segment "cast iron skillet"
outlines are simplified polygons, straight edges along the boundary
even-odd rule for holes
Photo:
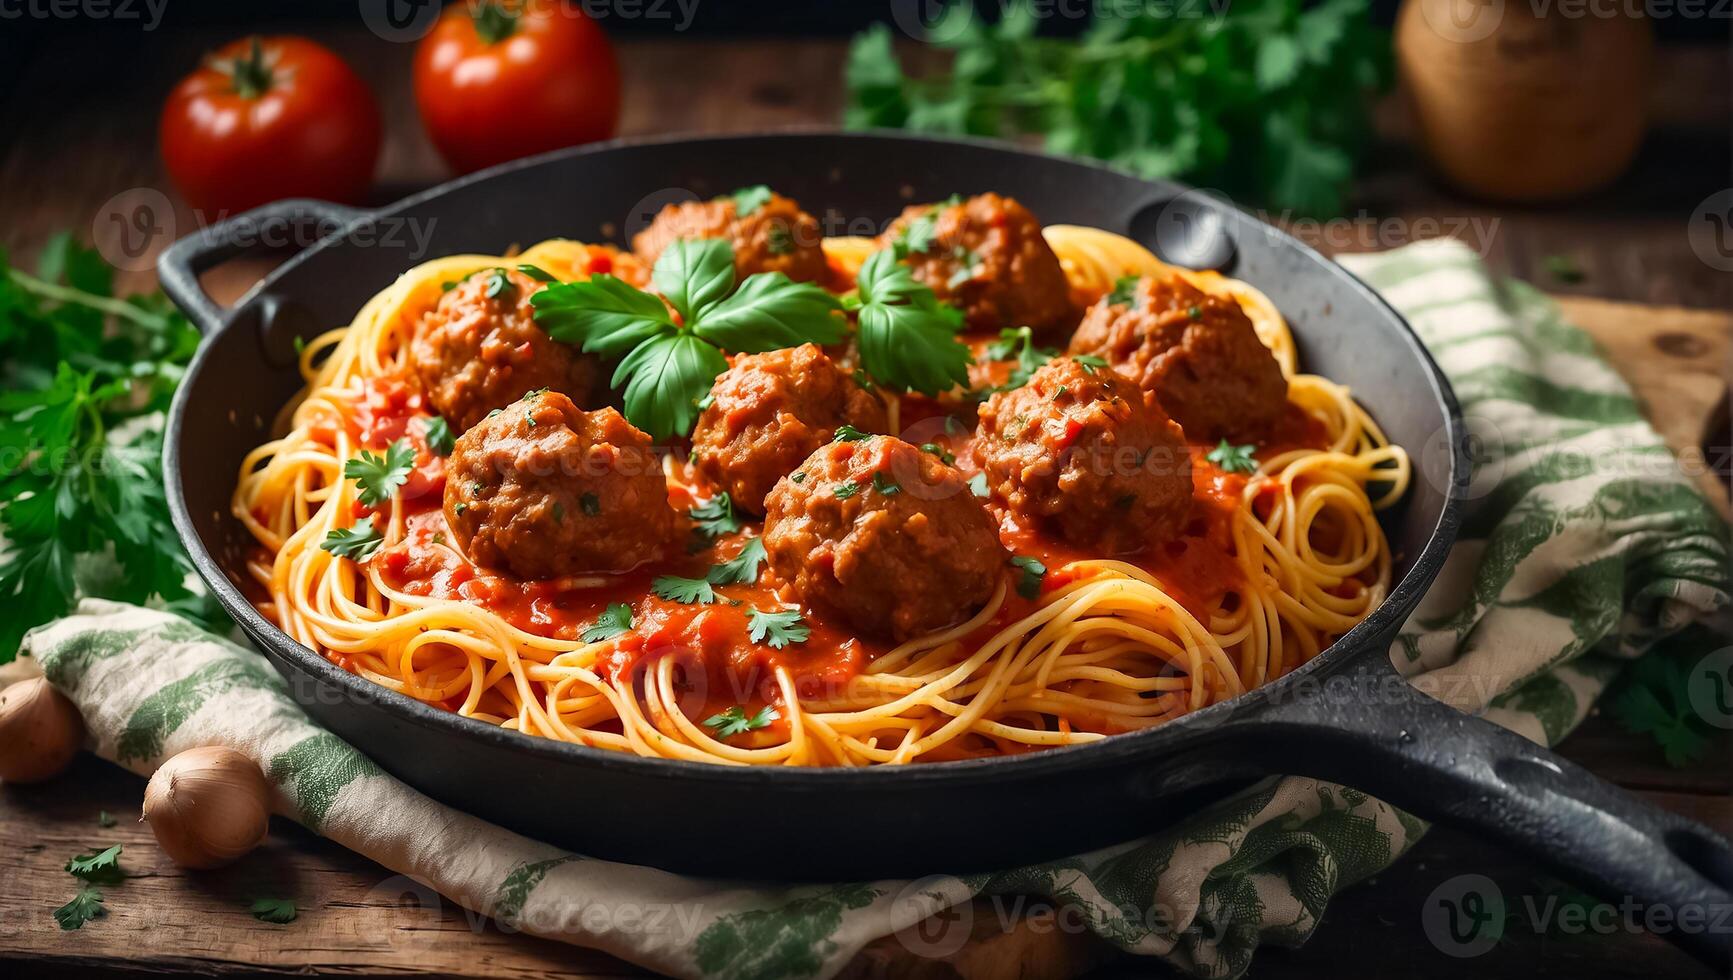
[[[1733,849],[1704,827],[1642,803],[1530,742],[1415,691],[1390,666],[1391,639],[1440,569],[1460,523],[1468,475],[1465,437],[1452,392],[1403,320],[1364,285],[1299,242],[1202,193],[996,144],[896,135],[807,132],[608,144],[567,151],[475,174],[371,213],[313,201],[279,202],[178,241],[160,260],[161,284],[208,336],[174,403],[165,455],[169,499],[178,531],[206,581],[314,717],[403,780],[438,799],[531,836],[596,856],[700,874],[792,879],[875,878],[998,868],[1073,853],[1144,834],[1263,774],[1294,772],[1347,783],[1428,818],[1465,825],[1545,859],[1602,895],[1679,908],[1733,903]],[[387,692],[298,645],[255,612],[235,585],[250,540],[228,511],[239,464],[299,385],[292,341],[342,323],[401,271],[423,259],[461,252],[495,253],[551,237],[623,242],[669,199],[711,195],[766,182],[822,218],[828,234],[875,232],[907,203],[989,190],[1020,198],[1046,223],[1076,223],[1126,233],[1180,264],[1217,267],[1261,287],[1292,321],[1304,367],[1350,385],[1394,440],[1414,453],[1417,473],[1405,501],[1387,517],[1398,585],[1372,616],[1303,668],[1267,686],[1155,730],[1013,758],[873,769],[753,769],[653,760],[521,736]],[[329,232],[225,312],[203,293],[196,275],[257,239],[309,220]],[[1728,933],[1672,933],[1702,956],[1727,961]]]

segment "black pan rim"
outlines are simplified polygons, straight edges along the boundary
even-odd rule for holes
[[[1449,445],[1449,483],[1440,515],[1412,566],[1373,613],[1304,665],[1274,681],[1171,722],[1145,730],[1020,755],[897,766],[851,767],[755,767],[646,757],[532,736],[455,714],[389,690],[341,668],[299,643],[260,614],[237,588],[196,531],[182,489],[180,432],[198,376],[207,369],[212,343],[201,346],[176,393],[165,429],[164,474],[171,519],[199,574],[226,611],[256,643],[313,679],[341,688],[359,704],[374,704],[406,723],[460,733],[552,763],[620,770],[633,774],[741,786],[775,783],[781,790],[833,791],[846,786],[906,788],[937,784],[951,785],[1033,776],[1057,769],[1102,768],[1164,753],[1171,744],[1208,735],[1315,674],[1333,670],[1357,657],[1386,654],[1367,645],[1377,634],[1400,625],[1439,572],[1461,524],[1468,468],[1460,409],[1451,386],[1406,319],[1358,277],[1283,231],[1268,229],[1283,245],[1344,277],[1353,291],[1394,320],[1411,353],[1430,369],[1432,385],[1428,394],[1444,411]],[[963,145],[1041,161],[1054,160],[1135,181],[1156,190],[1189,192],[1183,185],[1150,181],[1097,161],[1055,156],[999,140],[932,136],[893,130],[848,131],[827,127],[800,126],[743,133],[622,138],[522,159],[464,176],[357,215],[356,221],[395,214],[468,185],[549,162],[647,145],[716,143],[808,137],[917,142],[937,147]],[[231,326],[235,313],[259,301],[269,284],[342,236],[341,229],[290,259],[239,300],[211,336]]]

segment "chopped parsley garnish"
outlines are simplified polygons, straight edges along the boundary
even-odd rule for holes
[[[795,483],[803,483],[806,478],[806,474],[803,472],[796,472],[789,478]]]
[[[102,883],[116,883],[124,877],[118,863],[119,856],[122,851],[122,845],[117,844],[100,851],[71,858],[66,862],[64,869],[71,875],[89,882]]]
[[[955,461],[955,455],[951,452],[943,447],[935,443],[929,442],[921,444],[919,448],[923,451],[937,456],[947,465],[952,465]]]
[[[556,523],[563,523],[565,510],[562,502],[557,500],[552,503],[551,511],[553,518]]]
[[[85,885],[70,902],[54,910],[53,915],[62,931],[70,931],[79,929],[90,920],[106,915],[102,892],[97,888]]]
[[[836,486],[833,490],[833,495],[839,499],[847,499],[859,493],[861,488],[857,482],[850,480]]]
[[[717,596],[709,581],[703,578],[688,578],[666,575],[655,577],[652,584],[652,591],[661,598],[685,604],[711,604],[717,602]]]
[[[579,502],[582,513],[586,516],[592,517],[600,515],[601,510],[600,501],[596,494],[589,492],[581,494]]]
[[[860,430],[848,423],[842,423],[835,431],[832,442],[843,442],[860,441],[870,438],[871,434]]]
[[[750,215],[772,199],[773,193],[767,185],[760,184],[741,188],[728,195],[734,201],[736,218]]]
[[[1016,584],[1016,589],[1019,595],[1027,599],[1036,599],[1039,595],[1044,578],[1048,571],[1044,563],[1034,557],[1024,556],[1013,556],[1009,562],[1019,572]]]
[[[704,720],[703,725],[715,729],[718,738],[726,738],[767,727],[781,716],[774,707],[767,706],[750,716],[746,715],[745,710],[739,706],[731,707]]]
[[[801,643],[807,641],[811,630],[802,620],[798,612],[792,610],[769,613],[754,608],[750,611],[748,621],[750,638],[754,642],[765,643],[774,649],[782,649],[791,643]]]
[[[1259,466],[1253,455],[1254,445],[1233,445],[1224,439],[1206,455],[1206,459],[1227,472],[1255,472]]]
[[[625,634],[634,627],[632,609],[628,604],[621,602],[611,604],[598,616],[595,623],[581,631],[579,637],[582,642],[593,643],[604,641]]]
[[[960,265],[947,280],[947,288],[954,290],[975,278],[979,273],[979,268],[981,261],[979,254],[958,244],[953,251],[953,255]]]
[[[892,480],[886,477],[884,473],[880,472],[874,474],[872,482],[874,489],[884,496],[890,496],[900,492],[900,486]]]
[[[985,473],[976,473],[968,479],[968,485],[973,495],[979,498],[985,498],[991,496]]]
[[[921,254],[930,251],[936,239],[936,225],[939,208],[934,207],[906,223],[892,240],[891,250],[894,258],[900,261],[914,254]]]
[[[442,457],[449,456],[454,448],[455,438],[447,422],[441,417],[435,416],[424,422],[423,437],[428,447],[434,454]]]
[[[376,506],[388,500],[395,491],[406,482],[415,462],[415,452],[407,441],[400,438],[389,445],[382,457],[365,450],[346,462],[343,471],[345,477],[356,480],[361,504]]]
[[[1107,297],[1108,305],[1131,305],[1135,299],[1135,293],[1140,277],[1133,275],[1126,275],[1116,279],[1112,288]]]
[[[553,338],[604,358],[619,358],[611,384],[624,387],[623,404],[626,418],[656,440],[689,433],[699,411],[698,404],[728,365],[722,350],[753,354],[808,343],[835,344],[845,331],[838,300],[817,284],[794,282],[781,272],[755,273],[736,284],[733,249],[726,240],[679,240],[666,247],[655,263],[651,277],[660,296],[631,286],[613,275],[601,274],[580,282],[551,284],[533,295],[535,321]],[[678,325],[667,306],[679,313]]]
[[[516,265],[517,271],[539,282],[546,283],[552,283],[558,281],[554,276],[537,266],[528,263]]]
[[[715,404],[715,397],[713,392],[708,392],[695,403],[695,407],[701,412],[706,411]],[[697,455],[696,450],[693,455]]]
[[[868,374],[862,369],[857,368],[852,373],[853,380],[865,390],[870,392],[876,388],[876,384]]]
[[[768,252],[773,255],[786,255],[792,253],[794,248],[792,237],[786,226],[780,223],[775,223],[770,226],[767,232],[766,243]]]
[[[1088,373],[1093,375],[1096,371],[1107,367],[1107,362],[1104,358],[1094,355],[1071,355],[1071,359],[1078,363]]]
[[[1060,385],[1053,393],[1049,400],[1056,401],[1069,392],[1068,386],[1064,385]]]
[[[470,506],[469,503],[460,501],[454,504],[453,508],[454,512],[457,516],[462,516]]]
[[[1202,314],[1201,307],[1194,305],[1187,308],[1187,317],[1195,321],[1201,319]]]
[[[709,500],[690,509],[688,514],[695,523],[697,531],[708,538],[714,538],[739,531],[742,525],[740,518],[735,514],[730,495],[725,491],[721,491]]]
[[[496,268],[489,272],[485,281],[484,295],[488,298],[496,298],[506,294],[514,288],[513,284],[504,268]]]
[[[441,292],[448,292],[455,288],[459,285],[459,281],[455,280],[441,282]]]
[[[375,528],[371,517],[367,517],[355,524],[351,529],[333,529],[321,543],[320,548],[335,555],[359,562],[367,560],[376,552],[383,542],[383,534]]]
[[[1033,374],[1059,354],[1056,350],[1035,346],[1031,327],[1024,327],[1001,329],[1000,339],[989,345],[985,352],[987,357],[996,361],[1015,359],[1015,365],[1004,384],[986,390],[982,396],[1001,391],[1009,391],[1024,386]]]
[[[248,909],[254,917],[261,921],[276,924],[286,924],[294,921],[298,916],[296,904],[292,899],[275,899],[264,898],[255,900]]]
[[[857,331],[862,366],[879,384],[934,396],[966,383],[973,354],[954,336],[963,324],[961,311],[937,300],[933,290],[917,281],[907,267],[898,263],[892,250],[882,250],[869,257],[858,272],[856,293],[844,303],[858,312]]]
[[[714,585],[749,584],[757,581],[761,564],[767,560],[767,555],[762,539],[755,537],[748,540],[736,557],[712,567],[707,574],[707,580]]]

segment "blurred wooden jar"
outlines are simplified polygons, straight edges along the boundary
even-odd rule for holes
[[[1608,184],[1625,170],[1639,146],[1645,126],[1653,42],[1649,23],[1622,0],[1404,0],[1397,21],[1395,44],[1399,78],[1413,108],[1422,148],[1445,180],[1474,195],[1503,202],[1542,202],[1572,197]]]

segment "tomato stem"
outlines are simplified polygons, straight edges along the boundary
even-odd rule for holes
[[[492,2],[482,2],[472,17],[477,34],[485,44],[492,45],[504,40],[514,34],[518,14],[508,10],[503,4]]]
[[[265,59],[261,39],[255,35],[251,40],[249,52],[245,57],[236,57],[231,68],[231,78],[235,92],[244,98],[251,99],[258,98],[270,90],[273,80],[273,71]]]

